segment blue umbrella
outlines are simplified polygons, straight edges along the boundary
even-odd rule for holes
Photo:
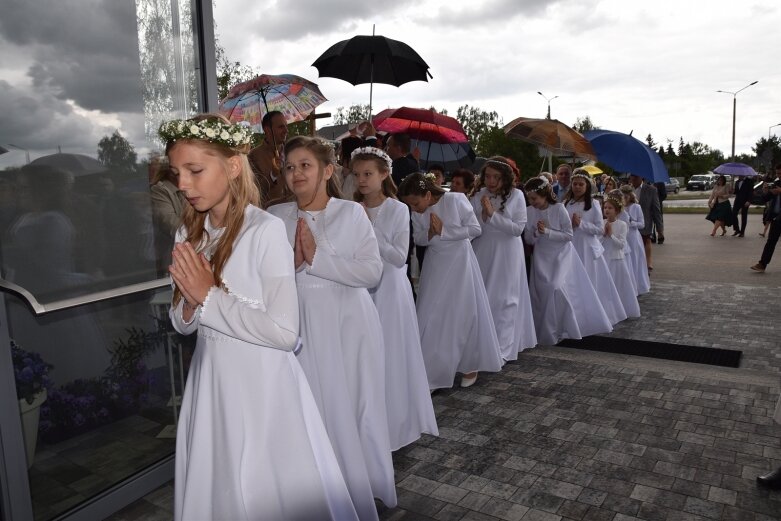
[[[741,163],[725,163],[715,168],[714,173],[736,176],[757,176],[758,174],[751,166]]]
[[[669,175],[666,166],[657,152],[638,139],[630,135],[614,131],[598,129],[585,132],[584,137],[590,142],[599,161],[618,171],[638,175],[652,182],[669,182]]]

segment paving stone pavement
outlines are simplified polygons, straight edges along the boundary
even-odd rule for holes
[[[500,374],[482,374],[475,387],[440,391],[433,397],[441,436],[427,436],[394,454],[399,506],[382,512],[382,520],[615,520],[768,520],[781,518],[781,492],[766,492],[755,485],[756,475],[781,464],[781,428],[770,419],[779,392],[775,377],[745,376],[732,370],[692,368],[693,364],[667,362],[661,370],[653,370],[653,361],[639,367],[633,359],[593,353],[587,362],[565,349],[544,347],[522,353],[518,361],[507,365]]]
[[[778,304],[780,291],[778,286],[750,286],[743,284],[705,282],[687,283],[683,281],[663,280],[653,280],[652,292],[640,297],[642,316],[638,319],[625,321],[618,324],[611,336],[641,340],[651,340],[666,343],[742,350],[743,354],[741,361],[741,368],[760,371],[771,371],[781,375],[781,344],[778,327],[772,324],[772,306]]]

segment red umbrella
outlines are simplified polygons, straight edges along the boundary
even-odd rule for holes
[[[454,118],[438,113],[431,109],[420,109],[405,107],[394,109],[387,109],[381,112],[375,117],[373,122],[377,130],[392,133],[403,132],[409,134],[412,139],[437,143],[464,143],[469,141],[465,131],[459,122]]]

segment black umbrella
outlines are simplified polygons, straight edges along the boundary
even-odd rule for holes
[[[324,52],[312,65],[317,68],[320,77],[334,77],[356,85],[370,83],[370,94],[369,113],[371,116],[373,82],[398,86],[411,81],[428,81],[432,76],[428,71],[429,67],[421,57],[408,45],[402,42],[381,36],[360,35],[337,43]]]

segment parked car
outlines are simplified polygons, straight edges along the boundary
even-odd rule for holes
[[[665,183],[665,187],[668,194],[670,193],[674,193],[675,194],[679,193],[680,188],[680,184],[678,180],[675,178],[670,178],[670,180],[669,181]]]
[[[708,190],[712,188],[715,182],[711,175],[704,174],[699,175],[693,175],[688,181],[686,186],[687,190],[691,191],[700,190]]]

